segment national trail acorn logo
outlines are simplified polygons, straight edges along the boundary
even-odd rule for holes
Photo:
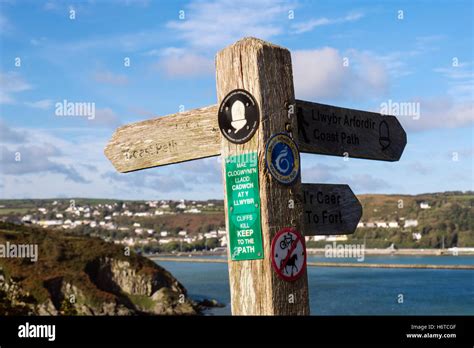
[[[284,133],[279,133],[272,136],[267,142],[265,154],[265,161],[268,169],[272,176],[279,182],[286,185],[293,184],[298,177],[300,172],[300,162],[299,151],[296,144],[289,136]]]
[[[233,143],[242,144],[250,140],[257,130],[259,122],[259,111],[257,103],[251,94],[245,90],[237,89],[229,93],[223,100],[219,108],[218,119],[219,127],[224,137]]]

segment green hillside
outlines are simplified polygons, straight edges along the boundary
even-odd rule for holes
[[[361,221],[365,222],[374,221],[395,221],[400,224],[401,228],[358,228],[354,235],[350,236],[348,242],[365,239],[368,247],[389,247],[393,242],[397,248],[441,248],[443,244],[447,248],[456,246],[461,247],[474,247],[474,216],[473,212],[474,202],[474,195],[471,191],[466,193],[458,192],[444,192],[446,193],[425,194],[412,196],[406,195],[362,195],[358,196],[363,206],[363,216]],[[419,226],[403,228],[403,223],[407,220],[417,220]],[[412,233],[420,233],[422,238],[418,241],[413,239]],[[426,203],[430,206],[429,210],[420,208],[421,203]]]

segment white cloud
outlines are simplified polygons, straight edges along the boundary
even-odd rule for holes
[[[45,110],[50,108],[52,105],[52,100],[48,99],[44,99],[34,102],[25,102],[25,106],[26,105],[33,108],[41,109]]]
[[[447,80],[448,86],[447,93],[453,98],[457,100],[472,101],[474,98],[474,71],[472,62],[458,62],[457,66],[444,67],[440,68],[435,68],[434,71],[443,75],[443,77]]]
[[[30,39],[30,44],[34,46],[39,46],[44,44],[48,41],[47,40],[45,37],[40,37],[42,38],[34,38]]]
[[[6,16],[0,12],[0,32],[2,32],[2,34],[12,29],[12,25]]]
[[[211,48],[220,49],[245,36],[253,36],[263,39],[267,39],[281,33],[289,10],[295,7],[281,0],[263,0],[259,1],[247,0],[238,1],[230,0],[204,2],[200,1],[194,1],[185,8],[186,19],[168,22],[167,27],[177,31],[177,36],[191,46],[201,49]]]
[[[313,100],[327,98],[365,98],[384,94],[388,88],[388,75],[383,64],[373,56],[365,52],[361,52],[354,50],[349,51],[344,57],[336,48],[326,47],[321,49],[307,50],[296,50],[292,54],[294,79],[296,98]],[[344,58],[348,58],[349,66],[344,66]]]
[[[428,99],[426,98],[420,98],[415,101],[420,103],[420,115],[419,119],[415,119],[412,117],[405,117],[401,116],[397,117],[400,121],[406,130],[417,131],[436,129],[456,128],[468,126],[474,123],[474,101],[458,101],[449,96],[439,96]]]
[[[303,168],[302,177],[304,183],[332,183],[330,184],[341,183],[348,184],[354,192],[372,192],[385,191],[392,186],[386,181],[368,174],[360,174],[356,173],[347,175],[344,174],[352,172],[347,164],[327,165],[319,162],[319,164],[308,168]]]
[[[0,143],[20,143],[25,141],[26,139],[26,134],[25,132],[21,132],[11,128],[5,123],[5,121],[0,118]]]
[[[128,84],[129,81],[127,76],[125,75],[120,74],[116,74],[110,71],[99,71],[94,74],[94,80],[97,82],[106,84],[117,85],[124,85]]]
[[[84,118],[90,126],[105,127],[115,128],[119,126],[121,122],[119,116],[110,108],[107,107],[105,108],[96,109],[95,116],[93,119]]]
[[[44,4],[43,9],[47,11],[57,10],[59,8],[58,3],[59,2],[53,1],[48,1]]]
[[[154,65],[155,68],[164,72],[168,77],[189,77],[207,75],[212,75],[214,71],[214,62],[213,60],[194,53],[186,53],[184,54],[172,54],[162,58],[159,62]]]
[[[317,27],[322,26],[335,24],[339,24],[349,22],[353,22],[358,20],[364,16],[361,12],[353,12],[343,17],[333,18],[329,18],[323,17],[309,20],[305,22],[299,22],[292,25],[293,32],[296,34],[304,33],[312,30]]]
[[[343,182],[340,173],[343,173],[347,171],[347,164],[329,165],[322,163],[317,164],[309,167],[303,166],[302,175],[302,181],[305,183],[332,183]],[[314,155],[308,155],[304,154],[304,157],[308,157],[308,161],[306,163],[310,163],[311,157]],[[305,158],[302,162],[305,163]]]
[[[28,83],[21,77],[19,73],[10,71],[6,73],[0,73],[0,104],[12,104],[16,102],[12,94],[21,92],[29,90],[33,87]]]
[[[30,145],[26,146],[22,145],[11,149],[5,146],[0,146],[1,155],[0,158],[2,165],[2,170],[3,174],[20,175],[46,172],[64,174],[66,179],[79,183],[87,183],[88,181],[72,166],[65,165],[54,160],[53,158],[61,155],[61,151],[56,147],[50,144],[44,144],[42,145]],[[17,156],[21,156],[19,161],[17,160]]]

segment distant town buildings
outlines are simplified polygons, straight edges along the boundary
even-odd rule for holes
[[[401,226],[399,222],[397,221],[391,221],[387,222],[385,221],[363,222],[362,221],[358,223],[357,228],[400,228]],[[405,220],[404,223],[403,227],[407,228],[408,227],[417,227],[418,225],[418,220],[400,218],[401,221]]]
[[[430,203],[425,202],[421,202],[420,204],[420,208],[423,209],[429,209],[432,207],[428,204]]]
[[[315,242],[319,241],[336,242],[347,241],[348,239],[347,235],[338,235],[330,236],[319,235],[315,236],[306,236],[305,239],[306,242],[311,241],[315,241]]]
[[[405,220],[404,228],[405,227],[417,227],[418,225],[418,220],[407,219],[408,220]]]
[[[186,209],[186,205],[184,201],[185,200],[181,200],[179,204],[176,207],[176,209],[180,209],[182,210]]]
[[[414,240],[420,240],[422,236],[421,233],[412,233],[412,236]]]

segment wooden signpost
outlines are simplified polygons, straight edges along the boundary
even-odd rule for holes
[[[363,212],[360,203],[347,185],[301,184],[299,150],[303,152],[394,161],[399,159],[406,142],[406,135],[394,117],[295,100],[290,52],[286,49],[255,38],[245,38],[222,50],[216,55],[217,105],[127,125],[116,130],[104,153],[118,171],[127,172],[213,156],[223,156],[224,202],[229,245],[228,249],[229,279],[233,315],[309,315],[309,303],[306,268],[306,253],[304,235],[352,234]]]
[[[395,116],[385,116],[376,113],[356,110],[309,102],[296,100],[296,110],[298,121],[298,144],[301,152],[340,156],[389,161],[398,161],[400,158],[406,144],[406,134]]]
[[[362,215],[362,206],[348,185],[314,184],[303,184],[302,189],[303,193],[301,199],[303,203],[303,211],[304,231],[305,235],[326,235],[353,234]]]
[[[217,126],[216,116],[217,112],[217,105],[211,106],[135,123],[123,126],[117,129],[105,149],[105,155],[119,172],[127,172],[202,158],[220,155],[220,132]]]

